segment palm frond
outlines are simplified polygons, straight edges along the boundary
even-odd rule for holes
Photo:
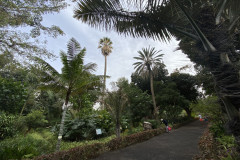
[[[71,38],[68,43],[67,46],[68,50],[67,54],[68,52],[68,60],[72,61],[70,60],[74,59],[75,55],[79,53],[81,51],[81,47],[79,43],[76,39],[72,38]]]
[[[80,0],[78,4],[78,8],[74,12],[74,17],[80,20],[84,23],[86,23],[92,27],[100,28],[107,30],[114,30],[122,34],[127,35],[131,35],[134,37],[142,37],[158,39],[165,41],[170,40],[171,34],[167,30],[167,25],[168,27],[172,18],[171,16],[168,17],[169,14],[165,14],[165,12],[169,12],[168,10],[160,9],[161,6],[158,2],[158,7],[151,8],[151,12],[146,8],[142,9],[144,10],[130,12],[128,9],[123,7],[122,1],[116,0]]]

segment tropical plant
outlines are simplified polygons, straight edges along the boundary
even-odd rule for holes
[[[14,124],[15,124],[17,117],[13,115],[7,115],[7,114],[3,112],[1,113],[0,111],[0,140],[2,140],[6,138],[14,136],[16,133],[17,132],[16,127]]]
[[[105,59],[104,74],[104,78],[103,93],[103,97],[104,99],[105,92],[106,84],[106,80],[107,64],[107,56],[109,56],[112,51],[113,47],[112,49],[112,41],[107,37],[103,37],[105,38],[100,39],[98,48],[102,49],[101,50],[101,52]],[[104,100],[103,98],[103,102]]]
[[[52,66],[43,60],[36,58],[36,61],[40,63],[42,68],[41,76],[42,78],[42,85],[38,88],[43,89],[50,90],[61,93],[65,98],[63,105],[63,113],[59,132],[58,141],[56,148],[58,151],[60,148],[60,144],[62,139],[65,117],[69,104],[70,97],[78,95],[83,93],[98,83],[99,83],[99,77],[92,75],[91,72],[95,70],[96,64],[92,63],[89,63],[85,65],[83,63],[83,58],[85,54],[86,50],[85,48],[81,49],[80,44],[73,38],[71,38],[67,45],[68,49],[67,54],[62,51],[61,54],[61,59],[63,64],[62,73],[58,73]]]
[[[150,82],[152,98],[153,101],[154,113],[155,118],[158,119],[158,110],[156,104],[154,91],[153,84],[153,70],[155,66],[160,65],[161,65],[161,61],[163,54],[158,54],[160,51],[155,50],[154,46],[153,48],[148,47],[150,48],[143,48],[142,51],[138,51],[139,55],[139,57],[134,57],[134,59],[139,60],[132,65],[136,66],[133,68],[136,69],[136,73],[143,76],[143,77],[147,77],[150,78]]]
[[[95,139],[100,137],[104,137],[110,134],[110,132],[113,126],[110,115],[106,110],[97,111],[93,111],[89,112],[84,115],[80,113],[77,113],[77,116],[73,114],[72,110],[67,113],[67,117],[64,126],[64,131],[63,138],[66,140],[75,141],[88,140]],[[96,133],[96,129],[100,129],[102,130],[102,134],[101,135],[97,135]]]
[[[114,120],[116,132],[116,135],[119,139],[121,131],[120,126],[121,128],[121,123],[122,115],[124,107],[126,107],[127,103],[127,97],[122,88],[121,87],[116,90],[117,91],[107,92],[107,96],[105,100],[106,108],[110,113],[112,117],[113,121]]]

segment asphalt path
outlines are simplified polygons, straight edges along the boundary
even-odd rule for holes
[[[125,148],[110,152],[106,152],[94,160],[192,160],[193,156],[199,153],[198,145],[199,139],[203,133],[203,132],[206,127],[208,123],[200,121],[195,121],[191,123],[177,129],[173,129],[170,133],[165,133],[158,136],[154,137],[147,141],[129,146]]]

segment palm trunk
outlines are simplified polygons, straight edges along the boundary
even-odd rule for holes
[[[103,108],[101,109],[105,109],[105,101],[104,103],[105,96],[106,82],[106,78],[107,64],[107,56],[103,56],[105,57],[105,61],[104,74],[104,80],[103,93],[102,102],[103,102],[102,106],[103,104]]]
[[[63,105],[64,108],[61,121],[60,128],[58,136],[58,139],[56,147],[56,151],[59,151],[60,149],[62,139],[64,124],[65,118],[67,110],[67,103],[66,101]]]
[[[120,122],[119,117],[116,121],[116,137],[119,138],[120,138],[120,132],[121,134],[120,126]]]
[[[154,116],[157,121],[158,119],[158,111],[156,105],[155,97],[153,83],[153,77],[151,69],[149,69],[150,79],[151,92],[152,96],[154,111]]]
[[[62,139],[64,124],[65,119],[67,110],[67,106],[69,101],[71,90],[70,88],[67,93],[65,103],[63,105],[63,109],[64,107],[61,121],[60,128],[58,138],[57,144],[56,147],[56,151],[59,151],[60,149],[60,147]]]

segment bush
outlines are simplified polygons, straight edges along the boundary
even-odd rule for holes
[[[36,156],[49,153],[53,151],[55,147],[55,143],[54,138],[50,135],[49,131],[48,134],[43,132],[41,133],[32,133],[25,136],[18,136],[14,138],[8,139],[6,139],[0,142],[0,159],[2,160],[15,159],[32,158],[35,156]]]
[[[33,129],[35,129],[39,127],[42,127],[49,122],[46,120],[45,119],[45,114],[44,116],[43,111],[38,110],[34,110],[32,111],[24,117],[24,121],[26,125],[28,128],[28,130]]]
[[[76,141],[84,140],[88,140],[105,137],[111,134],[111,129],[113,126],[113,122],[112,124],[111,118],[108,112],[104,111],[95,111],[95,112],[88,115],[83,116],[75,118],[70,115],[72,113],[67,113],[67,118],[64,125],[64,132],[63,137],[65,140]],[[98,128],[102,130],[102,134],[100,135],[96,135],[96,129],[98,129]],[[59,132],[58,127],[59,126],[55,127],[54,131]]]
[[[146,121],[151,123],[152,124],[152,128],[155,129],[159,127],[160,126],[160,122],[156,121],[158,120],[153,119],[151,120],[146,120]]]
[[[17,131],[15,126],[14,125],[16,120],[16,116],[10,115],[8,115],[4,113],[0,113],[0,140],[10,137],[14,136],[16,134],[16,130]]]
[[[4,111],[10,114],[20,113],[21,109],[24,104],[27,97],[27,93],[26,86],[24,85],[20,82],[16,82],[10,79],[5,79],[0,77],[0,110]]]

